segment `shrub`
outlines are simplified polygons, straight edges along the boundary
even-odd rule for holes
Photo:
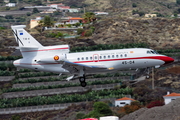
[[[137,7],[137,5],[138,4],[134,3],[133,2],[132,7]]]
[[[153,101],[148,104],[147,107],[147,108],[151,108],[157,106],[163,106],[164,104],[164,102],[159,100],[155,101]]]
[[[86,114],[80,112],[76,114],[76,119],[83,119],[85,115]]]
[[[86,30],[84,36],[88,37],[92,35],[92,30]]]
[[[84,29],[80,28],[77,29],[77,34],[79,35],[83,33]]]

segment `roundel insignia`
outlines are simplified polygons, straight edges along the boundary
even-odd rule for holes
[[[57,56],[54,56],[54,60],[59,60],[59,56],[55,55]]]

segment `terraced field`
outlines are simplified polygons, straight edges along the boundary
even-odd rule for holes
[[[91,101],[101,99],[118,98],[132,93],[132,89],[128,88],[124,88],[120,89],[117,87],[121,85],[123,80],[129,80],[131,75],[134,74],[134,71],[126,71],[119,73],[113,73],[93,75],[87,77],[87,87],[84,88],[80,86],[79,80],[75,79],[70,81],[65,81],[66,75],[60,77],[56,74],[47,72],[40,72],[32,71],[25,69],[23,69],[17,72],[14,70],[16,70],[11,63],[6,63],[2,69],[5,70],[2,72],[8,72],[10,76],[1,76],[3,85],[1,91],[0,108],[0,114],[19,113],[25,112],[40,111],[60,109],[63,109],[74,103],[76,104],[87,101]],[[117,88],[119,89],[113,89]]]
[[[143,71],[136,72],[135,70],[130,70],[122,71],[115,73],[102,74],[92,75],[87,77],[87,86],[84,88],[80,86],[79,80],[75,79],[70,81],[66,81],[65,78],[68,77],[64,75],[60,77],[56,74],[47,72],[41,72],[33,71],[25,69],[22,69],[17,72],[15,67],[12,64],[12,62],[1,62],[0,71],[0,80],[1,84],[0,97],[1,97],[0,102],[0,114],[4,114],[17,113],[42,111],[53,110],[63,109],[73,104],[79,104],[84,102],[97,100],[108,99],[114,99],[122,97],[128,94],[132,94],[132,89],[128,88],[124,88],[120,87],[124,81],[131,80],[133,75],[137,75]],[[172,55],[175,55],[176,61],[179,61],[179,57],[178,53],[171,53],[171,51],[160,51],[160,53]],[[180,51],[175,51],[178,52]]]

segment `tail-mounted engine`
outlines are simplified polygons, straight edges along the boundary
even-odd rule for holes
[[[37,59],[34,59],[35,62],[47,62],[45,63],[49,62],[47,63],[52,62],[59,62],[67,60],[66,59],[66,54],[62,53],[60,53],[60,54],[52,56],[48,56],[44,57],[44,55],[42,58],[42,56]]]

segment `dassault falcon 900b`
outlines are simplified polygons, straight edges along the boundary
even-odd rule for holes
[[[75,77],[73,76],[78,76],[82,87],[86,87],[85,76],[86,74],[90,74],[102,72],[108,72],[120,70],[125,69],[131,69],[144,68],[163,65],[174,61],[174,59],[164,55],[159,54],[155,51],[151,49],[141,48],[122,49],[110,50],[94,51],[84,52],[70,53],[69,46],[67,45],[47,46],[43,46],[24,29],[27,26],[23,25],[19,25],[15,26],[11,26],[13,33],[21,51],[23,58],[17,60],[13,63],[16,67],[20,67],[32,69],[40,71],[45,71],[54,72],[62,74],[70,74],[74,75],[66,79],[69,80]]]

